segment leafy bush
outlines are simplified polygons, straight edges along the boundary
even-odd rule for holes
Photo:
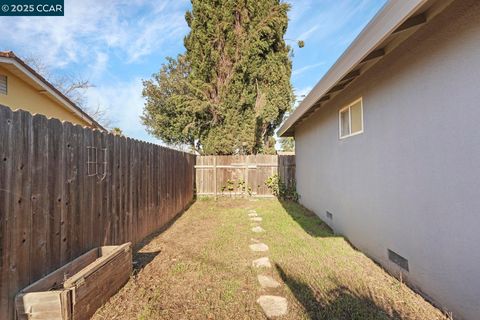
[[[246,182],[243,180],[239,179],[237,182],[237,189],[243,194],[247,193],[250,196],[252,196],[252,188],[246,185]]]
[[[252,188],[246,185],[246,183],[244,180],[240,179],[236,181],[234,180],[228,179],[226,183],[221,189],[222,193],[226,191],[228,191],[232,196],[232,193],[236,191],[242,195],[248,194],[250,197],[252,194]]]
[[[274,174],[265,181],[265,184],[270,191],[275,196],[280,199],[293,201],[296,202],[299,200],[299,195],[296,190],[296,184],[295,180],[291,180],[288,186],[279,178],[278,174]]]

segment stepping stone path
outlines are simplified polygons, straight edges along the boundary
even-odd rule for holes
[[[250,249],[255,252],[264,252],[269,250],[267,249],[269,249],[267,245],[263,243],[255,243],[257,244],[252,244],[250,245]]]
[[[286,298],[278,296],[266,295],[262,295],[257,300],[257,302],[261,307],[267,318],[279,317],[287,314],[288,308],[288,303]],[[264,275],[258,275],[257,278],[262,288],[266,290],[280,287],[282,283],[280,283],[270,276]],[[257,252],[265,252],[269,250],[268,246],[256,239],[252,238],[250,240],[254,243],[249,246],[252,251]],[[256,268],[271,268],[272,266],[268,257],[263,257],[252,261],[252,266]],[[262,222],[263,218],[259,216],[255,210],[249,210],[248,216],[252,222]],[[261,226],[253,224],[251,231],[257,233],[266,232]]]
[[[262,227],[258,226],[256,226],[251,229],[251,230],[256,233],[260,233],[265,231]]]
[[[271,264],[268,257],[264,257],[257,259],[253,261],[252,262],[252,266],[258,268],[271,268]]]
[[[258,297],[257,302],[262,308],[265,314],[269,318],[282,316],[287,314],[288,307],[286,298],[277,296],[265,295]]]
[[[258,280],[262,288],[276,288],[281,286],[281,284],[271,277],[269,276],[262,275],[258,275]]]

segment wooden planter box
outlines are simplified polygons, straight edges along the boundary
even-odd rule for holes
[[[106,246],[93,249],[69,263],[27,287],[18,293],[15,300],[17,319],[54,320],[78,320],[89,319],[95,312],[100,307],[128,281],[132,271],[132,257],[131,242],[118,246]]]

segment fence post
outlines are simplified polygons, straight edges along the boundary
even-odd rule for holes
[[[218,157],[214,156],[213,168],[214,174],[213,173],[214,185],[214,199],[217,200],[217,162],[217,158]]]
[[[244,197],[247,197],[248,195],[248,178],[249,162],[251,162],[247,160],[246,162],[245,171],[245,184]],[[248,155],[247,158],[248,159],[249,159]]]

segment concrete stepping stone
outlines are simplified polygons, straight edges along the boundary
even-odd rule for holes
[[[281,284],[271,277],[269,276],[262,275],[258,275],[257,277],[260,284],[262,288],[277,288],[281,286]]]
[[[258,226],[256,226],[251,229],[251,230],[256,233],[258,233],[265,232],[265,231],[262,227]]]
[[[258,214],[256,213],[249,213],[248,216],[251,217],[258,217]]]
[[[264,252],[269,250],[268,246],[266,244],[262,243],[255,243],[257,244],[252,244],[249,246],[252,251],[257,252]]]
[[[268,257],[264,257],[257,259],[253,261],[252,262],[252,266],[256,268],[271,268],[271,264],[269,258]]]
[[[288,308],[288,304],[287,299],[283,297],[275,296],[263,295],[265,296],[260,296],[257,300],[257,302],[262,308],[265,314],[268,318],[279,317],[287,314]]]
[[[260,217],[251,217],[251,219],[250,217],[251,221],[257,222],[261,222],[263,219]]]

